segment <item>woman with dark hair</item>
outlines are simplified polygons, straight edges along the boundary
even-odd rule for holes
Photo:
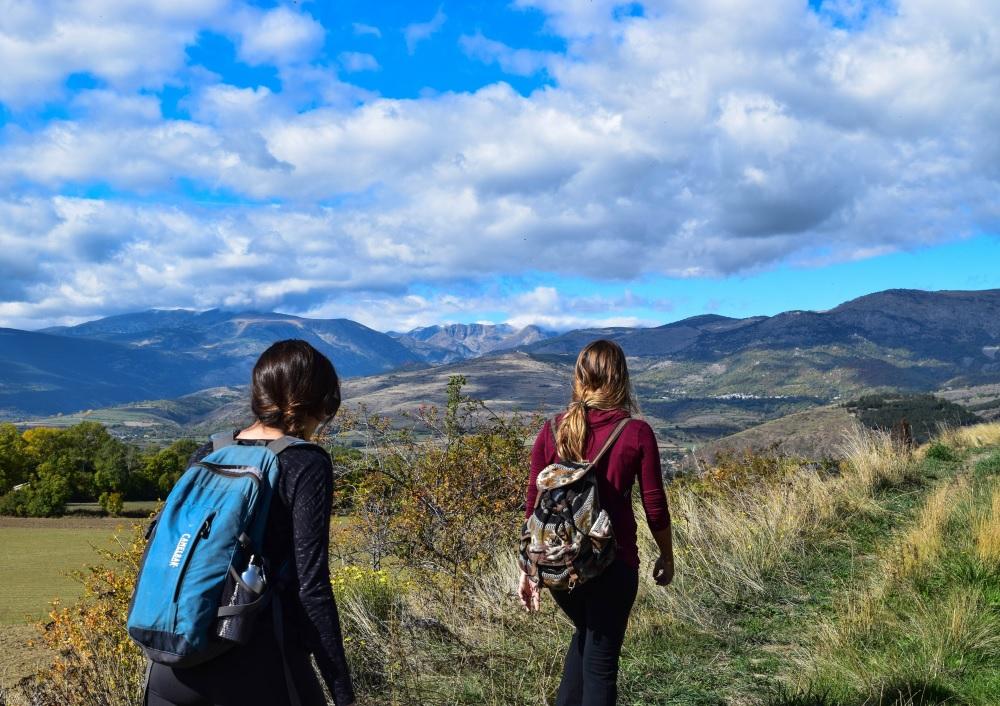
[[[661,553],[653,568],[653,579],[663,587],[671,582],[674,571],[670,519],[664,488],[657,443],[651,426],[636,418],[624,423],[617,441],[611,438],[622,422],[638,411],[631,388],[625,355],[616,343],[600,339],[583,348],[576,362],[571,401],[566,411],[555,418],[555,435],[546,423],[534,443],[526,502],[526,518],[534,511],[538,494],[536,481],[543,468],[561,461],[582,462],[596,457],[609,440],[612,444],[594,466],[600,503],[608,515],[616,544],[614,561],[598,575],[566,591],[552,590],[552,597],[576,627],[565,660],[563,674],[556,702],[556,706],[613,706],[616,702],[619,658],[631,609],[637,594],[639,561],[636,524],[631,497],[633,485],[637,479],[646,520]],[[522,571],[519,596],[527,610],[538,610],[539,585]]]
[[[263,551],[273,566],[288,566],[282,588],[274,600],[281,600],[281,632],[276,632],[271,610],[260,611],[250,644],[234,648],[205,664],[181,669],[153,663],[149,677],[147,703],[151,706],[293,706],[291,693],[302,706],[327,704],[308,655],[312,655],[337,706],[352,706],[356,700],[343,647],[340,624],[329,575],[328,553],[333,477],[330,455],[315,445],[286,448],[279,457],[280,471],[268,514]],[[255,422],[232,436],[237,444],[262,445],[286,435],[309,440],[336,414],[340,404],[340,383],[331,361],[304,340],[283,340],[272,345],[259,357],[252,374],[251,406]],[[194,452],[189,465],[205,457],[213,448],[211,441]]]

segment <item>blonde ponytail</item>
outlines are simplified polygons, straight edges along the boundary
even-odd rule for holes
[[[625,355],[619,345],[609,340],[597,340],[582,349],[577,359],[574,374],[572,399],[559,424],[556,437],[557,451],[561,459],[568,461],[585,461],[588,431],[587,409],[623,409],[632,414],[638,413],[630,382]]]

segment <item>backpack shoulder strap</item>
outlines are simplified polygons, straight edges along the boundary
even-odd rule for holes
[[[299,445],[318,446],[297,437],[285,435],[267,443],[266,447],[276,455],[280,455],[284,450],[294,445]]]
[[[621,420],[612,432],[603,446],[594,459],[589,462],[588,469],[594,467],[612,447],[619,437],[627,424],[632,420],[631,415]]]
[[[267,446],[272,452],[276,456],[289,447],[299,443],[309,443],[294,436],[285,436],[281,436],[274,440],[267,442]]]

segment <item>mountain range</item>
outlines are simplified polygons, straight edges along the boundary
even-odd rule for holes
[[[538,341],[555,334],[532,326],[520,330],[509,326],[476,324],[425,327],[404,333],[383,333],[346,319],[318,320],[270,312],[233,312],[216,309],[202,312],[181,309],[145,311],[113,316],[72,326],[62,326],[33,331],[0,328],[0,412],[6,417],[62,413],[153,398],[176,397],[207,388],[248,383],[255,358],[275,340],[298,337],[310,342],[334,361],[340,375],[349,378],[461,360]]]
[[[582,346],[598,337],[618,341],[629,356],[634,383],[644,411],[665,437],[683,443],[737,431],[758,423],[874,389],[928,391],[1000,384],[1000,290],[931,292],[916,290],[890,290],[851,300],[827,312],[798,311],[739,319],[707,314],[652,328],[589,328],[557,333],[540,328],[476,324],[427,327],[404,333],[382,333],[347,320],[315,320],[275,313],[210,311],[148,311],[35,332],[0,329],[0,405],[10,417],[21,418],[103,407],[149,415],[162,408],[170,424],[211,424],[220,420],[211,411],[225,405],[228,417],[240,417],[241,395],[232,386],[246,385],[254,358],[275,339],[303,337],[328,354],[346,378],[345,398],[393,414],[425,402],[440,402],[448,375],[466,374],[470,393],[490,401],[498,409],[553,410],[565,403],[574,357]],[[222,386],[232,387],[227,394],[197,392]],[[167,400],[161,404],[135,402],[154,399]]]

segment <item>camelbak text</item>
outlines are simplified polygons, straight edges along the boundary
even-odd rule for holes
[[[178,568],[185,549],[190,539],[191,535],[186,533],[181,536],[177,545],[171,557],[169,564],[170,567],[174,568]]]

